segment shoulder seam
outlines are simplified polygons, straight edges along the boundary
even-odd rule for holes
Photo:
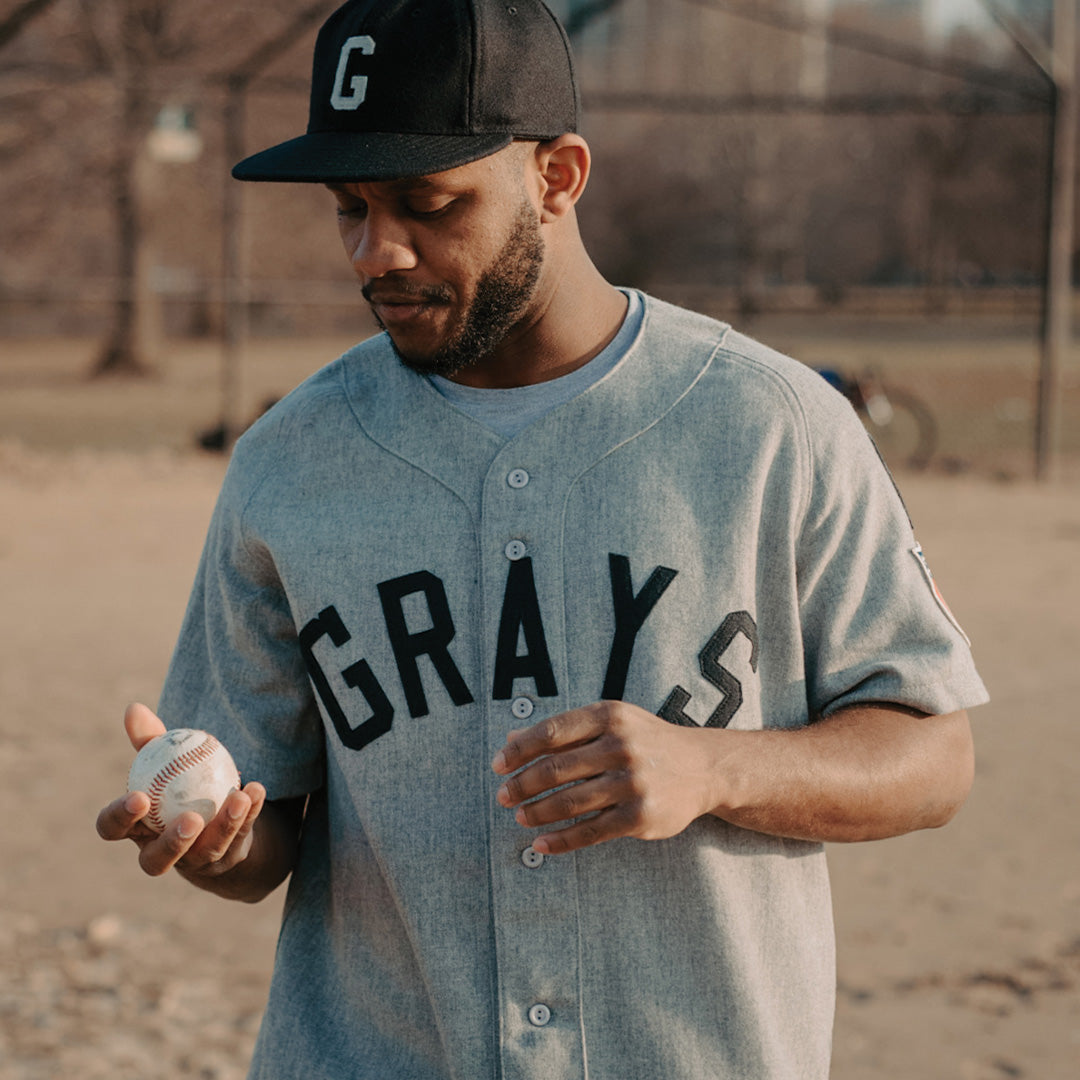
[[[252,504],[268,481],[278,470],[287,441],[286,437],[295,427],[301,415],[306,415],[312,403],[326,397],[335,396],[342,394],[341,377],[340,371],[335,381],[314,391],[303,404],[303,408],[277,418],[278,437],[273,440],[274,453],[265,460],[260,476],[253,483],[250,493],[237,512],[238,528],[241,543],[248,555],[254,555],[249,547],[249,537],[245,522]],[[329,370],[336,366],[341,366],[339,361],[334,361],[327,366]]]
[[[805,464],[800,491],[799,520],[804,521],[810,505],[814,471],[815,451],[811,434],[811,428],[802,401],[791,382],[784,373],[739,349],[730,347],[726,342],[733,329],[728,326],[721,338],[717,351],[723,350],[729,357],[755,369],[775,383],[780,389],[799,432],[805,455]],[[792,363],[800,363],[789,357]]]

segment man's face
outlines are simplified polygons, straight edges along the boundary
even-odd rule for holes
[[[338,203],[339,227],[344,243],[376,319],[388,333],[401,360],[417,371],[450,376],[494,353],[510,331],[528,315],[545,258],[538,214],[527,197],[516,147],[507,151],[448,172],[411,180],[331,185]]]

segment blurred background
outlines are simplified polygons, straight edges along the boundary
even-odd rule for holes
[[[574,43],[594,174],[578,215],[593,257],[609,279],[712,314],[820,369],[851,397],[898,479],[937,578],[970,636],[993,702],[975,712],[978,782],[961,816],[944,831],[831,850],[840,974],[834,1080],[1074,1080],[1080,1060],[1080,725],[1080,499],[1080,367],[1073,344],[1077,0],[552,0]],[[128,700],[155,702],[232,440],[274,399],[374,329],[337,237],[332,197],[317,185],[239,185],[227,173],[241,156],[303,131],[314,34],[337,0],[0,0],[0,821],[0,1080],[242,1079],[265,997],[282,896],[249,909],[198,894],[173,875],[152,883],[140,873],[128,845],[104,846],[92,832],[97,809],[120,792],[131,756],[119,723]]]
[[[918,398],[935,420],[933,464],[955,471],[981,467],[1004,475],[1048,474],[1080,449],[1080,388],[1060,328],[1070,315],[1074,150],[1054,130],[1075,131],[1075,41],[1074,5],[1045,0],[554,0],[577,50],[586,136],[597,165],[580,214],[596,262],[612,280],[718,315],[817,366],[868,374]],[[244,154],[303,131],[313,35],[334,3],[123,0],[6,0],[0,8],[0,347],[5,347],[0,432],[37,444],[87,437],[86,415],[96,411],[94,375],[142,375],[159,381],[134,393],[131,422],[110,438],[183,442],[216,425],[235,435],[264,404],[332,355],[327,350],[371,331],[337,240],[328,196],[319,186],[241,185],[228,179],[228,166]],[[51,430],[19,394],[49,374],[81,378],[68,432]],[[1059,238],[1057,289],[1052,289],[1053,234]],[[1056,319],[1059,345],[1046,345]]]

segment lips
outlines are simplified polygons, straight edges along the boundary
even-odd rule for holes
[[[361,291],[379,322],[385,327],[394,326],[404,326],[422,317],[434,307],[445,305],[446,300],[443,296],[419,290],[377,290],[368,285]]]
[[[380,293],[364,290],[363,295],[373,306],[392,305],[416,305],[429,302],[429,298],[418,294],[396,293]]]
[[[426,302],[391,300],[377,300],[372,303],[372,309],[378,319],[385,325],[408,323],[417,318],[427,310],[430,305]]]

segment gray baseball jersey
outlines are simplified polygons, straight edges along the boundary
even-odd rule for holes
[[[260,1079],[462,1080],[810,1080],[827,1077],[835,982],[830,900],[822,845],[764,836],[706,816],[669,841],[617,840],[562,857],[543,858],[494,795],[500,781],[489,765],[509,730],[602,698],[624,698],[677,724],[794,729],[846,705],[884,700],[939,714],[986,700],[965,639],[936,593],[899,498],[852,409],[817,374],[713,321],[646,297],[644,324],[624,359],[589,389],[507,441],[468,417],[397,361],[384,335],[361,344],[305,382],[240,440],[228,471],[160,707],[167,723],[212,729],[232,751],[245,778],[264,782],[272,799],[311,793],[298,864],[289,886],[272,988],[250,1076]]]

